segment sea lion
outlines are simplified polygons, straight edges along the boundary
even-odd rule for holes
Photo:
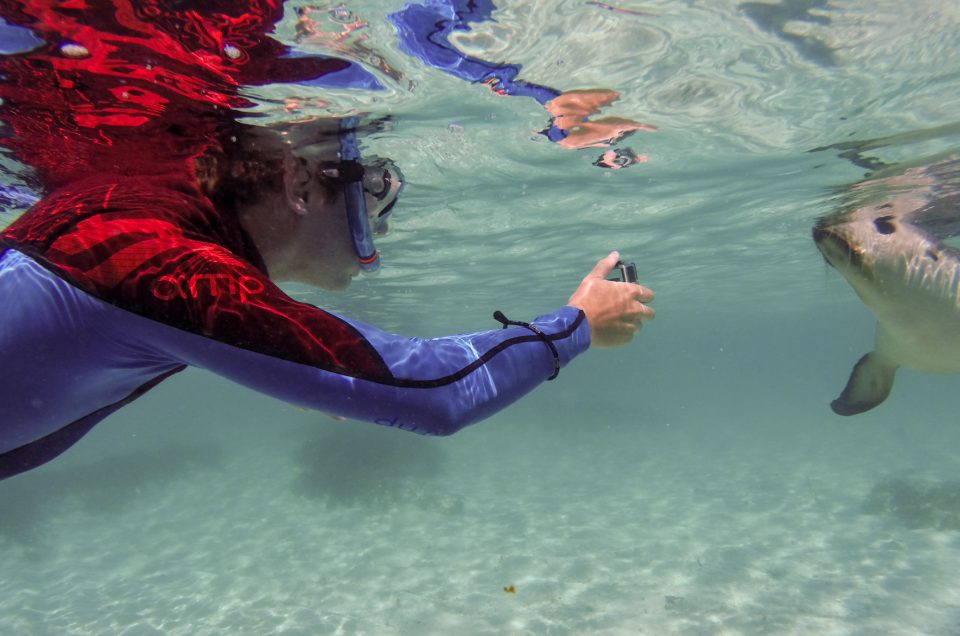
[[[813,229],[813,240],[828,263],[840,272],[877,319],[875,349],[858,360],[841,395],[830,404],[835,414],[852,415],[868,411],[883,402],[890,393],[897,368],[901,366],[925,373],[960,373],[960,250],[944,242],[960,234],[960,158],[954,156],[944,161],[904,171],[897,175],[868,179],[850,190],[860,201],[845,210],[820,218]]]

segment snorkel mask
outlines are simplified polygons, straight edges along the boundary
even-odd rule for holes
[[[359,117],[347,117],[339,120],[316,120],[281,126],[280,130],[286,147],[284,156],[286,189],[289,205],[303,213],[307,211],[307,196],[304,192],[308,184],[317,179],[341,187],[351,238],[362,272],[376,272],[380,266],[380,259],[372,237],[386,233],[390,214],[403,188],[403,175],[391,160],[370,157],[365,164],[361,158],[356,132],[359,122]]]

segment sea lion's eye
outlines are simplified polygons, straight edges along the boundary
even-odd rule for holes
[[[892,223],[893,216],[883,216],[874,220],[874,224],[878,232],[885,235],[894,233],[896,230],[894,223]]]

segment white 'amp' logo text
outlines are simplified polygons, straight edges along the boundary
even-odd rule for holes
[[[248,297],[263,292],[265,288],[263,282],[255,277],[245,276],[236,277],[226,274],[197,274],[189,277],[167,275],[156,278],[152,286],[152,292],[155,297],[164,301],[170,301],[178,299],[196,299],[202,296],[217,297],[223,294],[240,297],[241,302],[246,302]]]

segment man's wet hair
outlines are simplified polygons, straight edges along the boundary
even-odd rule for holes
[[[282,192],[285,186],[284,173],[291,154],[297,155],[297,150],[309,148],[312,156],[309,160],[299,157],[294,160],[315,162],[316,169],[310,171],[313,182],[322,185],[329,201],[341,195],[342,180],[333,173],[322,169],[339,166],[340,118],[315,118],[310,120],[284,122],[263,126],[231,122],[222,128],[216,139],[204,153],[194,159],[194,173],[202,192],[218,207],[228,211],[236,211],[238,206],[258,204],[268,193]],[[383,117],[363,122],[354,131],[359,135],[367,135],[387,130],[390,126],[390,117]]]
[[[194,159],[194,173],[201,191],[219,208],[225,211],[236,211],[239,205],[256,205],[269,194],[282,192],[285,186],[284,176],[286,147],[283,142],[282,128],[236,124],[220,134],[216,143],[211,143],[204,153]],[[332,197],[336,196],[335,184],[327,182],[320,176],[318,180]],[[336,142],[331,142],[331,156],[336,157]]]

